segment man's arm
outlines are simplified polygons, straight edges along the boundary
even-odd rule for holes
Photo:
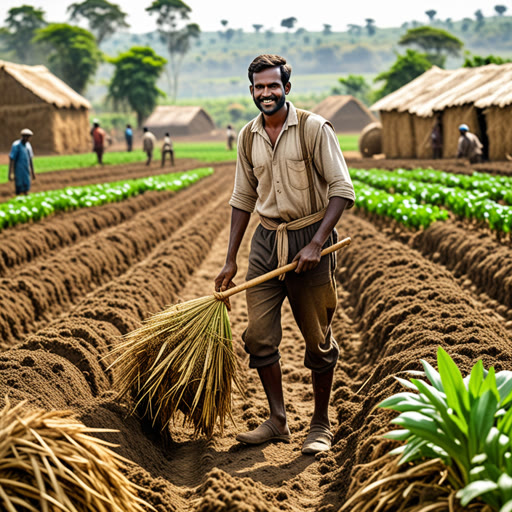
[[[215,289],[217,292],[225,290],[234,286],[232,280],[235,276],[237,272],[237,266],[236,262],[237,254],[250,219],[251,213],[234,207],[232,207],[230,234],[227,256],[225,265],[215,280]]]
[[[14,171],[15,163],[13,159],[11,157],[9,160],[9,165],[8,180],[10,181],[14,180]]]
[[[29,160],[29,164],[32,180],[35,180],[36,178],[34,170],[33,161],[33,160],[31,157]]]
[[[334,196],[329,201],[325,215],[318,229],[310,243],[297,253],[293,261],[299,261],[295,272],[298,273],[312,269],[316,267],[320,261],[322,248],[327,239],[339,220],[344,210],[350,201],[346,198]]]

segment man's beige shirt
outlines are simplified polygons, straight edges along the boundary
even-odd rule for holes
[[[233,207],[252,213],[254,211],[266,217],[280,219],[289,222],[313,214],[310,201],[307,173],[300,145],[297,114],[295,107],[287,101],[289,109],[287,119],[277,140],[274,149],[262,123],[262,113],[258,116],[251,128],[255,133],[253,142],[252,155],[253,169],[248,162],[242,142],[247,125],[242,130],[239,135],[237,163],[234,190],[229,204]],[[354,205],[355,197],[353,185],[335,133],[321,116],[313,114],[308,117],[305,127],[305,139],[314,163],[314,185],[318,209],[326,207],[331,197],[342,197],[349,200],[349,208]]]

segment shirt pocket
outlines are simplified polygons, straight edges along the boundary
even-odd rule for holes
[[[286,165],[289,182],[292,187],[299,190],[304,190],[309,188],[309,182],[305,162],[304,160],[287,160]]]

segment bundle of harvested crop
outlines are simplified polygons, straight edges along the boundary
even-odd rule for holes
[[[75,419],[70,411],[49,411],[28,409],[24,401],[12,408],[7,398],[6,405],[0,413],[0,508],[9,512],[24,510],[35,512],[65,511],[86,512],[93,510],[100,512],[124,512],[128,510],[138,512],[154,508],[136,495],[138,487],[127,479],[121,471],[128,461],[111,450],[112,444],[92,436],[93,433],[112,432],[111,430],[89,428]]]

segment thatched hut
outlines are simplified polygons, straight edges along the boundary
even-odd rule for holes
[[[507,153],[512,153],[512,140],[509,131],[512,109],[512,94],[508,88],[512,78],[512,64],[504,64],[452,70],[444,70],[434,67],[406,85],[375,103],[371,108],[380,111],[383,128],[383,152],[390,158],[428,158],[432,156],[430,144],[430,135],[437,115],[441,119],[443,132],[443,157],[455,157],[457,150],[458,126],[463,123],[468,124],[471,131],[477,135],[484,145],[484,154],[493,160],[502,160],[506,158]]]
[[[313,108],[312,111],[330,121],[334,127],[337,133],[358,133],[366,126],[371,123],[378,122],[376,117],[363,103],[356,98],[350,95],[334,95],[325,99]]]
[[[54,75],[45,66],[29,66],[0,61],[0,120],[0,151],[8,151],[13,141],[18,138],[21,129],[28,128],[34,132],[33,145],[36,152],[65,153],[78,153],[90,150],[89,119],[90,103]]]
[[[208,133],[215,129],[215,124],[212,119],[205,110],[197,106],[158,106],[144,124],[158,138],[164,137],[165,133],[169,132],[171,136],[182,136]]]

